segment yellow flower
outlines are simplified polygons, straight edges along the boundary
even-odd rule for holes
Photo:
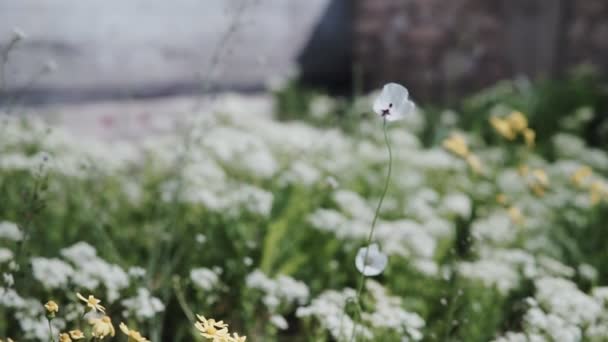
[[[524,217],[519,208],[514,206],[511,206],[508,210],[508,214],[510,218],[513,223],[519,225],[523,224],[524,220]]]
[[[68,334],[66,333],[61,333],[59,336],[59,342],[72,342],[72,340]]]
[[[494,116],[490,117],[490,122],[493,127],[500,135],[509,140],[514,140],[516,136],[516,132],[514,132],[511,126],[507,120]]]
[[[131,342],[150,342],[149,340],[142,336],[139,332],[134,330],[130,330],[127,326],[127,325],[121,322],[119,326],[122,332],[128,336],[128,341]]]
[[[549,185],[549,180],[547,175],[544,170],[540,169],[534,169],[531,173],[531,178],[528,185],[534,194],[540,197],[542,197]]]
[[[115,334],[115,330],[112,324],[110,317],[104,316],[100,318],[90,318],[88,323],[92,325],[92,336],[96,338],[102,339],[109,335],[113,337]]]
[[[471,154],[466,157],[466,160],[469,166],[473,171],[474,173],[478,174],[482,174],[483,170],[482,165],[480,160],[476,155],[472,154]]]
[[[501,193],[496,196],[496,200],[499,204],[504,205],[506,205],[508,202],[508,197],[504,194]]]
[[[527,146],[529,147],[533,147],[535,143],[535,131],[529,128],[526,128],[523,132],[524,139]]]
[[[521,176],[527,176],[529,169],[527,165],[520,165],[518,168],[518,172],[520,175]]]
[[[84,334],[81,330],[77,329],[75,330],[73,330],[69,331],[69,334],[73,340],[77,340],[85,338]]]
[[[462,135],[456,133],[452,133],[451,136],[443,141],[443,147],[450,152],[460,157],[465,158],[469,155],[469,150],[466,141]]]
[[[79,293],[77,293],[77,297],[81,300],[84,301],[87,305],[87,307],[91,308],[92,311],[99,311],[105,314],[105,307],[104,307],[98,304],[102,301],[98,299],[96,299],[93,295],[89,295],[87,299]]]
[[[544,186],[548,186],[549,184],[549,180],[547,175],[544,170],[540,169],[536,169],[532,171],[533,176],[540,184]]]
[[[206,320],[205,316],[197,315],[199,322],[195,322],[195,328],[199,331],[202,336],[215,341],[225,341],[229,338],[227,326],[229,326],[221,321],[217,322],[213,319]]]
[[[587,178],[591,176],[593,172],[591,168],[587,166],[582,166],[579,168],[572,174],[571,179],[574,184],[579,187],[581,187],[584,183]]]
[[[600,181],[596,181],[591,184],[590,189],[591,203],[594,205],[598,204],[602,199],[603,197],[608,196],[608,185]]]
[[[236,333],[234,333],[232,337],[229,337],[229,341],[232,342],[246,342],[246,336],[240,336]]]
[[[523,132],[528,128],[528,123],[527,119],[522,113],[518,111],[515,111],[506,117],[506,121],[509,125],[512,131],[516,132],[514,133]]]
[[[58,312],[59,308],[57,304],[57,303],[52,300],[49,300],[44,306],[47,311],[48,314],[53,316]]]
[[[546,189],[538,184],[531,184],[530,186],[530,190],[537,196],[539,197],[543,197]]]

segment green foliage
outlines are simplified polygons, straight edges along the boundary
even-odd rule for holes
[[[386,173],[386,155],[376,115],[370,112],[370,98],[335,99],[292,83],[276,94],[278,119],[288,123],[221,113],[214,119],[180,164],[177,154],[184,137],[177,135],[167,143],[143,147],[138,160],[113,164],[116,150],[97,160],[79,149],[75,140],[61,141],[43,126],[25,121],[1,127],[0,144],[0,221],[14,222],[31,237],[23,243],[22,269],[17,271],[0,261],[1,272],[17,274],[14,287],[3,283],[3,289],[12,288],[29,301],[34,317],[42,317],[34,304],[52,298],[59,302],[62,315],[75,300],[75,292],[92,293],[103,300],[116,325],[123,319],[153,340],[188,341],[199,338],[193,327],[194,313],[223,320],[254,341],[334,341],[336,329],[322,313],[303,314],[316,300],[331,291],[341,295],[356,287],[359,273],[353,265],[358,248],[363,244]],[[363,323],[378,341],[399,341],[422,334],[422,341],[489,341],[511,332],[550,336],[550,332],[531,326],[526,319],[530,299],[538,295],[537,280],[548,276],[573,283],[577,295],[592,298],[604,309],[594,320],[605,325],[605,304],[591,293],[608,282],[605,224],[608,220],[605,200],[590,201],[591,179],[603,184],[608,167],[606,153],[589,147],[606,147],[606,91],[594,75],[580,74],[562,82],[504,82],[462,101],[458,114],[435,106],[413,114],[404,125],[390,125],[388,135],[395,152],[394,173],[375,237],[390,256],[387,268],[362,295]],[[80,242],[91,244],[100,258],[91,267],[110,264],[123,271],[138,265],[146,270],[144,278],[130,277],[127,285],[118,291],[119,298],[108,299],[108,283],[87,289],[73,274],[62,286],[51,286],[33,274],[31,257],[64,259],[65,248]],[[537,135],[537,149],[503,139],[488,125],[488,116],[508,114],[513,110],[524,111]],[[442,151],[441,142],[453,131],[464,132],[470,151],[480,158],[484,172],[476,172],[462,159]],[[146,318],[126,314],[125,298],[132,298],[144,288],[165,307]],[[27,309],[0,304],[0,336],[25,337],[21,323]],[[521,164],[546,171],[550,180],[543,196],[530,191],[533,174],[516,171]],[[80,165],[76,167],[56,167],[41,175],[31,168],[38,153],[49,150],[56,165]],[[581,148],[569,155],[554,141],[557,133],[570,132]],[[584,185],[573,186],[572,171],[589,163],[594,173]],[[357,317],[355,309],[339,303],[338,310],[348,321]],[[0,238],[0,247],[16,251],[20,243]],[[539,297],[539,306],[549,314],[562,315]],[[523,224],[510,215],[513,208],[522,210]],[[65,328],[84,323],[78,314]],[[209,278],[197,279],[191,271],[199,269]],[[299,286],[306,288],[306,298],[296,298]],[[322,223],[314,222],[319,213],[327,215]],[[508,203],[498,203],[497,195],[508,197]],[[321,308],[333,312],[330,299]],[[592,336],[586,325],[580,332]]]

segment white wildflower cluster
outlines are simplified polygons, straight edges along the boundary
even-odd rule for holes
[[[102,286],[106,291],[106,300],[111,303],[120,298],[120,291],[127,288],[130,284],[128,275],[120,266],[109,263],[97,256],[95,248],[85,242],[79,242],[71,246],[63,249],[60,252],[63,257],[73,265],[73,272],[70,278],[73,283],[80,287],[90,290],[94,290]]]
[[[432,234],[426,226],[411,220],[404,219],[393,221],[383,221],[378,224],[376,235],[377,240],[380,241],[384,251],[389,254],[394,254],[415,259],[421,259],[430,260],[434,255],[438,241]]]
[[[487,241],[498,244],[503,243],[507,244],[514,241],[517,236],[517,232],[507,213],[503,211],[496,211],[474,221],[471,228],[471,235],[477,240],[483,242]]]
[[[46,341],[49,339],[48,330],[48,322],[45,316],[45,310],[39,300],[32,298],[25,298],[20,296],[15,289],[3,287],[0,287],[0,308],[4,308],[9,309],[13,312],[19,323],[19,327],[27,340]],[[55,330],[64,329],[66,325],[65,319],[58,319],[51,322]]]
[[[571,159],[578,160],[583,163],[590,166],[595,169],[604,171],[608,170],[608,157],[605,152],[599,150],[586,147],[584,142],[580,137],[565,133],[558,133],[553,138],[553,143],[558,156],[563,159]]]
[[[290,165],[288,170],[283,173],[281,180],[282,183],[286,185],[293,184],[300,184],[306,186],[311,186],[320,181],[322,175],[321,171],[308,163],[300,160],[296,160],[295,162]]]
[[[182,188],[177,190],[178,184],[174,181],[166,182],[163,197],[167,201],[172,201],[176,191],[182,191],[179,195],[181,200],[191,203],[201,204],[212,210],[237,217],[243,211],[253,213],[264,217],[269,215],[273,202],[273,194],[254,185],[229,181],[225,172],[217,161],[209,158],[198,157],[193,160],[189,161],[183,171]]]
[[[0,239],[5,240],[18,241],[22,240],[23,236],[23,234],[16,224],[12,222],[7,221],[3,221],[1,222],[0,223]]]
[[[220,281],[219,275],[214,270],[202,267],[204,268],[195,268],[190,271],[190,278],[195,287],[204,291],[210,291],[216,288]]]
[[[71,291],[74,285],[92,292],[102,288],[106,290],[106,297],[108,302],[116,301],[131,284],[129,280],[130,275],[136,279],[145,274],[145,270],[139,267],[131,267],[128,274],[118,266],[109,263],[97,256],[95,248],[84,242],[80,242],[59,251],[63,259],[57,258],[31,257],[30,261],[32,269],[32,276],[48,291]],[[44,341],[48,340],[48,322],[45,309],[39,299],[27,298],[23,297],[18,293],[19,289],[9,288],[13,285],[8,283],[7,287],[0,287],[0,307],[9,308],[14,311],[15,316],[26,339]],[[133,317],[140,321],[151,319],[160,312],[164,311],[165,307],[159,298],[153,297],[148,289],[139,287],[136,295],[130,298],[125,298],[120,301],[124,309],[123,313],[124,317]],[[65,329],[67,322],[73,322],[82,319],[82,306],[71,303],[62,307],[62,318],[56,318],[51,321],[53,328],[59,331]],[[5,283],[8,275],[12,283],[12,276],[4,273]]]
[[[255,270],[246,277],[246,285],[250,288],[262,291],[264,295],[263,301],[269,309],[277,308],[280,305],[302,304],[306,303],[309,297],[309,290],[306,284],[302,282],[285,275],[279,275],[274,279],[270,278],[260,270]]]
[[[520,277],[519,273],[507,264],[491,260],[482,259],[474,262],[461,262],[458,266],[458,271],[462,276],[473,279],[480,280],[485,286],[490,288],[495,287],[504,294],[518,287],[520,283]]]
[[[367,280],[366,287],[373,300],[373,311],[362,313],[363,322],[355,323],[353,319],[344,311],[349,302],[354,305],[351,300],[355,297],[355,291],[349,288],[340,291],[326,290],[317,297],[313,299],[310,305],[298,308],[296,316],[302,318],[315,318],[337,341],[348,341],[353,331],[353,325],[356,325],[357,336],[365,340],[376,340],[384,336],[400,336],[401,340],[408,341],[418,341],[423,339],[423,329],[425,325],[424,319],[418,314],[405,310],[401,298],[390,296],[381,284],[373,280]]]
[[[64,287],[68,284],[69,278],[74,275],[74,270],[68,263],[56,258],[51,258],[33,257],[31,260],[33,274],[34,278],[40,282],[46,289],[52,289]]]
[[[374,238],[382,244],[382,251],[390,255],[398,255],[414,259],[413,266],[426,274],[435,275],[436,266],[433,258],[436,248],[438,236],[443,236],[451,230],[451,225],[440,218],[433,218],[422,224],[412,220],[383,221],[378,224]],[[333,233],[341,239],[363,240],[369,232],[370,224],[367,220],[347,218],[344,214],[336,210],[319,208],[308,216],[308,222],[316,229]],[[367,213],[361,214],[367,216]]]
[[[338,341],[348,341],[355,325],[359,338],[371,339],[373,336],[372,331],[367,327],[354,321],[345,311],[345,303],[355,297],[356,292],[353,289],[347,288],[341,291],[327,290],[312,300],[309,306],[299,307],[296,312],[296,316],[300,318],[305,318],[310,317],[314,318]]]
[[[0,305],[7,308],[21,308],[25,306],[25,301],[14,289],[10,288],[0,287]]]
[[[313,118],[321,120],[321,119],[325,119],[330,116],[334,106],[332,99],[329,96],[321,95],[313,98],[309,105],[309,109],[310,113]]]
[[[131,266],[127,271],[128,275],[133,278],[137,279],[142,278],[146,275],[146,271],[144,268],[137,266]]]
[[[312,227],[318,230],[332,233],[341,239],[362,239],[369,229],[369,223],[365,222],[360,222],[355,220],[351,220],[337,210],[320,208],[309,215],[308,220]]]
[[[396,332],[398,336],[408,337],[414,341],[422,340],[423,336],[422,330],[425,326],[425,322],[421,316],[403,309],[401,298],[389,295],[384,287],[379,283],[373,280],[367,280],[366,285],[367,289],[373,298],[375,303],[374,307],[374,311],[370,313],[366,312],[362,314],[364,320],[368,322],[373,328],[382,330],[386,329]]]
[[[521,249],[506,249],[497,247],[491,248],[485,247],[480,250],[480,259],[476,261],[466,262],[460,262],[457,267],[459,274],[467,278],[474,279],[481,281],[485,286],[490,288],[494,287],[499,290],[502,294],[507,294],[511,291],[519,287],[523,279],[533,280],[548,276],[555,276],[568,278],[574,276],[575,270],[554,259],[543,255],[535,256]]]
[[[569,134],[557,134],[553,139],[556,161],[545,160],[531,149],[516,154],[502,147],[489,146],[478,136],[464,132],[462,142],[452,141],[451,148],[427,147],[418,136],[426,119],[398,86],[390,85],[373,108],[381,120],[360,122],[355,136],[336,128],[318,128],[299,121],[280,122],[270,117],[270,102],[229,95],[220,98],[214,112],[191,115],[187,133],[172,132],[162,136],[142,137],[138,144],[115,142],[104,144],[75,138],[58,129],[51,129],[38,118],[23,120],[0,116],[0,178],[8,188],[33,172],[42,164],[49,177],[49,191],[57,201],[49,201],[45,215],[63,215],[66,190],[107,180],[108,197],[119,194],[120,200],[96,202],[94,196],[78,195],[80,209],[92,209],[101,202],[109,207],[89,212],[112,218],[129,220],[151,212],[145,206],[152,202],[154,210],[179,202],[184,211],[183,224],[151,238],[178,244],[184,240],[216,255],[226,252],[224,241],[231,240],[246,253],[226,257],[227,266],[242,263],[248,271],[253,264],[252,255],[279,259],[271,262],[309,260],[297,265],[303,273],[320,277],[302,282],[282,274],[272,278],[258,269],[248,274],[241,300],[260,299],[263,320],[277,329],[266,329],[271,336],[277,330],[293,329],[287,319],[295,311],[297,318],[323,328],[336,340],[349,340],[354,327],[360,340],[422,340],[436,326],[408,308],[411,303],[433,316],[435,303],[422,302],[427,294],[444,289],[449,279],[473,283],[480,292],[487,290],[505,298],[529,283],[535,286],[519,331],[505,332],[497,341],[603,341],[608,334],[608,289],[593,287],[590,295],[580,289],[600,284],[606,277],[595,256],[573,247],[598,227],[608,198],[608,153],[585,146],[584,140]],[[30,260],[36,291],[58,294],[71,288],[98,295],[109,308],[124,307],[124,316],[139,321],[151,319],[168,308],[139,282],[147,273],[137,266],[126,270],[99,257],[94,247],[82,241],[63,249],[54,257],[36,256]],[[36,301],[14,286],[11,274],[16,243],[24,239],[24,234],[14,222],[4,221],[0,223],[0,260],[4,287],[0,287],[0,304],[13,322],[19,321],[26,340],[48,340],[48,329],[39,297]],[[345,286],[356,269],[369,276],[380,275],[390,260],[391,269],[380,277],[383,285],[368,279],[362,300],[367,311],[355,319],[345,305],[354,305],[355,290],[322,289],[311,302],[308,285]],[[196,266],[188,274],[194,295],[208,299],[223,284],[218,270]],[[388,160],[381,123],[383,119],[407,121],[401,126],[387,126],[387,136],[392,148],[392,176],[371,243],[364,246],[384,184]],[[320,97],[310,106],[316,121],[323,122],[335,107],[327,97]],[[78,306],[62,305],[63,320],[54,321],[58,330],[81,318],[82,304]],[[359,97],[352,106],[358,113],[369,112],[373,105],[368,97]],[[268,242],[290,246],[273,255],[259,249]],[[361,245],[373,254],[366,261],[364,254],[344,262],[344,256],[353,256]],[[329,261],[302,247],[313,245],[320,251],[334,253]],[[271,229],[275,222],[287,227],[282,235]],[[453,126],[455,114],[446,114],[443,120]],[[139,250],[148,238],[133,240]],[[465,294],[481,307],[474,292]],[[327,265],[310,273],[309,265]],[[396,288],[408,297],[395,298]],[[299,259],[297,253],[306,253],[306,258]],[[137,213],[127,211],[139,205]],[[129,221],[127,227],[140,227]],[[456,255],[465,251],[466,259]]]
[[[464,219],[468,219],[470,217],[472,209],[472,205],[470,197],[462,193],[455,192],[446,195],[442,200],[442,208],[447,214],[454,215],[458,216]]]
[[[220,163],[228,165],[240,171],[265,178],[273,176],[278,170],[278,163],[275,158],[270,149],[261,137],[245,130],[233,127],[218,127],[208,133],[203,142],[203,146],[218,159]]]
[[[165,311],[165,306],[159,298],[152,296],[149,290],[145,288],[137,288],[137,295],[133,297],[121,300],[121,304],[124,306],[125,310],[123,313],[124,318],[132,316],[141,321],[153,318],[155,316],[159,313]]]
[[[38,301],[31,299],[28,303],[28,308],[25,310],[17,312],[16,316],[19,320],[20,329],[24,332],[24,337],[29,340],[47,341],[49,337],[49,323],[47,319],[44,315],[44,308]],[[54,319],[51,324],[56,332],[66,328],[66,322],[62,319]]]
[[[12,260],[14,256],[12,251],[10,249],[6,248],[0,247],[0,264],[6,263]]]
[[[94,176],[87,167],[95,164],[95,171],[107,173],[115,172],[123,169],[137,159],[136,147],[124,142],[104,143],[90,139],[77,138],[60,129],[55,128],[51,129],[40,117],[30,117],[25,121],[18,117],[0,114],[0,134],[2,138],[0,142],[0,152],[2,156],[0,160],[0,170],[27,171],[39,176],[38,172],[54,172],[67,176],[80,178]],[[26,152],[22,146],[37,146],[39,150],[35,153]]]
[[[366,201],[365,199],[358,194],[354,192],[346,190],[339,190],[333,193],[333,198],[339,208],[344,212],[351,218],[357,220],[365,222],[370,222],[373,218],[374,212],[370,205]]]
[[[281,314],[296,305],[302,305],[308,301],[309,295],[309,290],[306,284],[302,282],[285,275],[279,275],[274,279],[270,278],[260,270],[255,270],[247,276],[246,281],[247,287],[256,290],[261,291],[262,295],[262,301],[265,306],[272,315],[271,322],[278,328],[282,330],[287,329],[287,322]]]
[[[504,342],[529,341],[558,341],[573,342],[586,340],[593,341],[603,341],[608,331],[608,313],[606,303],[606,288],[595,288],[592,295],[585,294],[573,283],[563,278],[553,277],[542,277],[535,281],[536,294],[534,298],[528,298],[527,302],[529,307],[524,317],[524,330],[520,332],[509,332],[495,341]]]

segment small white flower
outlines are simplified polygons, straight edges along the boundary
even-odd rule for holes
[[[375,113],[389,121],[394,121],[402,119],[414,110],[415,104],[408,99],[409,95],[408,90],[401,85],[394,83],[388,83],[383,88],[381,93],[374,102],[373,109]]]
[[[339,184],[335,177],[331,176],[328,176],[326,179],[326,184],[332,189],[337,189],[339,186]]]
[[[244,265],[247,266],[251,266],[253,263],[253,259],[249,257],[245,257],[243,260]]]
[[[74,269],[68,264],[60,259],[54,258],[49,259],[40,257],[31,258],[32,273],[35,279],[39,281],[46,289],[52,289],[64,287],[68,284],[69,279],[74,273]]]
[[[122,300],[121,303],[125,308],[126,310],[123,315],[127,317],[133,314],[138,320],[151,319],[157,314],[165,310],[165,306],[159,298],[153,296],[147,288],[138,288],[136,296]]]
[[[220,280],[217,273],[210,269],[206,268],[195,268],[197,269],[192,269],[190,273],[190,277],[194,285],[198,288],[209,291],[216,287]]]
[[[280,315],[272,315],[270,318],[270,322],[276,327],[281,330],[286,330],[288,327],[288,323],[284,317]]]
[[[196,242],[200,244],[204,244],[207,240],[206,236],[202,234],[198,233],[200,234],[196,234],[195,238]]]
[[[8,287],[12,287],[14,284],[14,278],[12,274],[10,273],[4,273],[2,274],[4,282]]]
[[[134,267],[130,267],[127,272],[130,277],[137,278],[143,278],[146,274],[146,270],[141,267],[137,266],[132,266]]]
[[[0,239],[3,239],[15,241],[19,241],[23,239],[23,234],[16,224],[12,222],[6,221],[1,221],[0,224]]]
[[[0,248],[0,264],[10,261],[13,259],[13,255],[12,251],[6,248]]]
[[[381,252],[378,245],[374,243],[369,246],[369,252],[367,247],[363,247],[358,250],[355,262],[357,268],[363,275],[368,276],[374,276],[378,275],[383,272],[387,264],[388,259],[387,255]]]

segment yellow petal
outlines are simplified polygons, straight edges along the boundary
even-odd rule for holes
[[[534,130],[527,128],[526,128],[523,133],[524,138],[525,142],[528,147],[533,147],[535,143],[535,134]]]
[[[506,121],[515,133],[522,132],[528,127],[528,121],[526,117],[521,112],[517,111],[516,111],[511,113],[511,114],[507,116]]]
[[[490,118],[490,122],[493,127],[500,135],[509,140],[514,140],[516,136],[516,134],[513,130],[509,123],[505,120],[495,116],[494,116]]]

